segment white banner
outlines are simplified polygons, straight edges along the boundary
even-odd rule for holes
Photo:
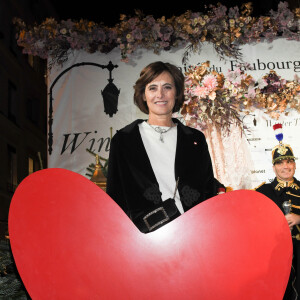
[[[147,119],[147,115],[142,114],[133,103],[133,86],[142,68],[152,62],[159,60],[172,63],[184,69],[182,58],[185,49],[174,49],[157,55],[150,51],[138,50],[130,58],[129,62],[120,62],[120,50],[114,50],[108,54],[95,53],[91,54],[81,51],[72,52],[63,67],[56,66],[49,71],[48,82],[48,90],[53,100],[53,123],[51,127],[53,134],[53,144],[49,145],[52,150],[48,157],[48,166],[68,169],[86,176],[88,164],[95,163],[95,157],[87,149],[108,159],[110,138],[116,131],[138,118]],[[235,189],[244,188],[253,188],[263,181],[271,180],[274,176],[271,160],[271,148],[277,144],[272,127],[277,122],[283,123],[284,142],[292,146],[295,156],[300,156],[300,142],[299,138],[300,122],[300,115],[292,110],[286,117],[283,113],[278,121],[271,118],[258,109],[242,120],[250,128],[242,137],[233,131],[231,136],[222,137],[223,149],[223,164],[218,163],[218,158],[212,155],[215,175],[222,183]],[[254,69],[246,72],[257,79],[267,74],[270,70],[274,70],[278,75],[287,80],[293,80],[295,75],[300,73],[300,42],[278,39],[271,43],[263,43],[241,46],[244,61],[248,62]],[[190,56],[189,65],[195,65],[209,60],[211,68],[226,75],[227,71],[238,69],[235,61],[229,58],[225,61],[220,59],[210,44],[205,44],[199,54],[195,53]],[[109,83],[109,78],[111,83],[119,94],[118,99],[117,112],[110,115],[105,112],[103,96],[102,94]],[[218,145],[211,139],[208,143],[212,153]],[[109,61],[115,67],[110,69]]]

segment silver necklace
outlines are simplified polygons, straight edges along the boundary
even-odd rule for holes
[[[147,122],[151,128],[155,130],[156,132],[160,134],[159,140],[163,143],[164,143],[163,134],[167,132],[177,125],[176,123],[175,126],[172,126],[167,129],[164,129],[160,127],[159,126],[155,127],[152,125],[147,121]]]

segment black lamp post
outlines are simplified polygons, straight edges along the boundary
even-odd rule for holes
[[[103,98],[104,106],[104,112],[110,116],[111,117],[119,110],[117,109],[118,103],[118,98],[120,93],[120,89],[117,88],[113,82],[113,80],[111,74],[112,71],[115,67],[110,61],[109,64],[106,66],[109,71],[109,77],[108,82],[109,82],[102,92],[101,93]]]
[[[113,65],[111,61],[109,61],[108,65],[103,65],[95,63],[89,62],[84,62],[75,64],[66,69],[57,76],[51,85],[49,91],[50,98],[49,109],[48,123],[49,127],[48,136],[48,151],[51,156],[52,151],[53,139],[52,125],[53,123],[53,89],[55,85],[62,76],[70,70],[75,67],[83,66],[88,65],[99,67],[103,69],[109,69],[109,82],[102,92],[101,92],[103,97],[104,105],[104,112],[111,117],[117,112],[118,98],[120,91],[114,84],[111,74],[113,69],[118,67],[118,65]]]

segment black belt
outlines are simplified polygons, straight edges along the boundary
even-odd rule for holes
[[[146,213],[139,217],[133,220],[135,224],[143,233],[147,233],[155,230],[166,224],[174,219],[179,216],[180,216],[180,212],[179,212],[174,199],[169,198],[158,205],[154,210],[148,211]]]

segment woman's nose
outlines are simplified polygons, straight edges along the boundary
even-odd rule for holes
[[[157,91],[157,95],[156,93],[157,97],[161,98],[162,96],[163,98],[163,89],[162,88],[158,88]]]

